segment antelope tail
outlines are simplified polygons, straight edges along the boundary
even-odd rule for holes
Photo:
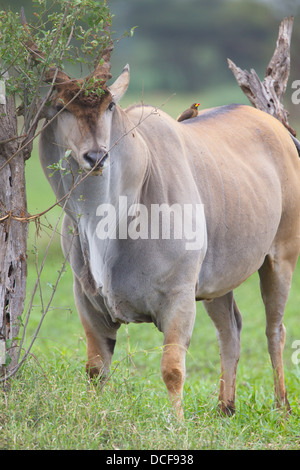
[[[299,158],[300,156],[300,141],[297,139],[291,134],[290,135],[295,145],[298,152]]]

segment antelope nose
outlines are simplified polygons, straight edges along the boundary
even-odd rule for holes
[[[104,161],[108,155],[108,153],[104,150],[99,150],[95,151],[91,151],[87,152],[83,155],[85,161],[89,164],[91,168],[99,168],[103,167],[104,163]]]

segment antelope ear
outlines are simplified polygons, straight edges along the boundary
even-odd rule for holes
[[[112,85],[108,87],[109,90],[113,98],[115,103],[117,103],[123,96],[128,88],[130,76],[129,69],[129,65],[127,64],[124,68],[121,74]]]

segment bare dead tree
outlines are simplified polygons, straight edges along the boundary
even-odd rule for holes
[[[289,113],[284,107],[282,101],[286,89],[290,71],[290,47],[293,24],[293,17],[285,18],[280,24],[278,37],[274,53],[266,69],[265,76],[262,82],[253,68],[249,72],[238,67],[228,58],[228,64],[236,79],[238,84],[249,100],[254,107],[264,111],[274,116],[281,121],[295,138],[297,132],[289,125],[288,118]]]
[[[20,151],[15,159],[6,164],[12,155],[19,151],[19,141],[17,137],[17,120],[14,99],[5,95],[5,82],[3,79],[0,109],[0,164],[3,168],[0,174],[0,214],[8,216],[0,225],[0,301],[0,333],[0,376],[5,367],[8,372],[12,363],[14,365],[17,352],[16,347],[16,340],[21,316],[23,311],[26,289],[26,256],[28,225],[27,217],[27,203],[25,187],[25,175],[24,171],[25,159],[25,151]],[[9,354],[4,353],[9,349]]]

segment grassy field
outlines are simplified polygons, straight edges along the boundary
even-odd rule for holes
[[[184,392],[185,421],[181,423],[176,420],[170,407],[166,390],[160,374],[162,335],[150,324],[121,326],[113,360],[111,377],[104,388],[89,386],[84,370],[86,357],[84,333],[78,318],[73,299],[71,270],[68,265],[56,292],[52,306],[43,323],[31,355],[18,375],[10,382],[9,387],[0,389],[0,449],[99,449],[103,450],[216,449],[298,449],[300,442],[299,417],[299,396],[300,366],[292,362],[293,342],[300,339],[299,307],[300,303],[300,265],[298,264],[285,317],[287,334],[284,358],[288,396],[294,413],[287,420],[283,413],[273,407],[273,380],[264,331],[265,327],[264,311],[260,295],[257,275],[252,276],[246,283],[236,290],[236,299],[243,316],[242,349],[237,378],[237,408],[235,416],[226,419],[217,413],[218,387],[220,370],[218,346],[214,328],[200,302],[191,344],[187,357],[187,377]],[[27,165],[27,185],[29,212],[33,214],[44,209],[54,202],[54,197],[43,175],[35,152]],[[55,209],[41,220],[40,233],[37,244],[35,238],[36,227],[32,223],[29,240],[28,295],[26,307],[36,278],[35,251],[37,246],[40,262],[51,232],[48,225],[54,226],[59,210]],[[41,281],[44,305],[50,296],[52,288],[63,260],[57,235],[49,253]],[[41,316],[41,298],[36,296],[26,336],[25,348],[30,342]],[[174,97],[166,105],[166,111],[175,116],[181,111],[186,103],[198,99]],[[160,96],[155,104],[160,106],[168,97]],[[212,99],[206,98],[213,107]]]

